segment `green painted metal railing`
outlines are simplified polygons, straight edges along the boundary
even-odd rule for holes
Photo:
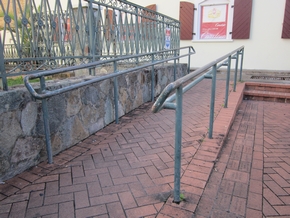
[[[42,105],[44,125],[45,135],[46,147],[48,158],[48,163],[53,163],[51,144],[50,135],[50,131],[48,119],[47,99],[53,96],[57,95],[80,88],[84,86],[109,79],[114,79],[114,91],[115,113],[115,120],[117,124],[119,117],[118,111],[119,111],[118,107],[119,95],[118,97],[119,89],[116,77],[130,73],[147,67],[151,67],[151,101],[154,101],[155,92],[154,91],[155,83],[154,70],[154,66],[158,64],[164,63],[170,61],[174,61],[174,81],[176,78],[176,61],[183,57],[192,56],[190,55],[195,54],[195,50],[190,46],[176,49],[166,50],[162,51],[136,55],[124,56],[118,58],[101,61],[97,61],[86,64],[75,66],[44,71],[45,72],[36,73],[25,76],[24,83],[26,87],[33,97],[37,99],[42,100]],[[51,91],[46,88],[46,84],[45,77],[71,71],[82,69],[92,69],[97,68],[99,65],[108,64],[113,62],[113,72],[104,76],[94,77],[92,79],[75,84],[64,87]],[[144,56],[151,59],[149,63],[144,63],[143,65],[123,70],[118,70],[118,63],[122,62],[128,59],[142,58]],[[32,85],[29,81],[30,79],[40,78],[40,91],[39,93],[34,89]],[[156,60],[156,56],[160,56],[167,57],[162,60]],[[181,54],[181,50],[186,50],[185,54],[181,55],[176,55]],[[168,54],[175,54],[173,57],[168,57],[167,53]]]
[[[165,31],[170,29],[170,49],[180,48],[180,25],[179,21],[157,12],[130,2],[122,0],[67,0],[67,2],[60,0],[25,0],[25,5],[21,5],[19,0],[8,0],[4,1],[0,1],[0,21],[3,20],[3,26],[0,26],[2,30],[0,41],[0,62],[1,66],[0,77],[4,91],[8,89],[6,81],[7,77],[31,74],[41,71],[63,67],[78,65],[100,60],[104,60],[121,56],[135,55],[148,53],[163,50],[165,46]],[[143,56],[133,59],[136,63],[151,60]],[[155,56],[156,60],[164,58],[161,56]],[[90,75],[94,75],[94,72],[89,70]],[[128,63],[133,61],[127,59]],[[171,53],[171,58],[175,55]]]
[[[163,109],[171,109],[175,110],[176,117],[175,126],[175,157],[174,190],[174,202],[178,203],[181,201],[180,196],[180,186],[181,164],[182,121],[182,98],[184,93],[200,82],[204,79],[208,78],[212,79],[211,93],[210,112],[209,131],[208,136],[211,140],[213,132],[214,112],[215,97],[216,83],[216,77],[217,69],[223,66],[227,66],[226,90],[225,97],[224,107],[227,108],[228,103],[229,87],[231,64],[231,59],[236,59],[234,78],[234,84],[233,91],[236,91],[237,74],[238,72],[239,56],[241,56],[240,67],[240,75],[239,80],[242,81],[242,71],[244,51],[244,46],[243,46],[215,60],[187,75],[167,85],[160,95],[157,99],[152,108],[152,111],[155,113]],[[196,76],[199,76],[193,81],[183,87],[184,84],[189,82]],[[174,90],[176,93],[169,97],[169,96]],[[205,73],[200,76],[201,73]],[[176,101],[173,103],[171,102]]]

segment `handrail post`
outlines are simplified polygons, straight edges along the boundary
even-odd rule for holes
[[[119,110],[118,104],[119,100],[118,85],[118,77],[114,77],[114,95],[115,111],[115,121],[117,125],[119,123],[119,119],[118,108]],[[117,64],[115,60],[114,62],[114,73],[118,72],[117,71]]]
[[[239,53],[237,50],[236,54],[236,58],[235,56],[236,60],[235,68],[234,81],[234,87],[233,91],[236,92],[236,88],[237,78],[238,65],[239,59]]]
[[[175,136],[175,154],[174,173],[174,202],[179,204],[180,200],[180,185],[181,165],[181,157],[182,129],[182,104],[183,90],[182,86],[179,86],[176,91],[176,107]]]
[[[155,74],[154,65],[152,65],[151,70],[151,99],[152,103],[154,101],[155,93],[154,87],[155,85]],[[154,54],[151,55],[152,61],[153,64],[154,62]]]
[[[162,38],[161,36],[162,42],[163,49],[162,50],[164,49],[165,41],[165,31],[166,33],[165,19],[163,15],[162,20],[162,27],[164,34],[164,35]],[[162,52],[161,57],[162,55],[162,60],[164,60],[164,52]],[[163,61],[162,66],[164,66],[164,62]]]
[[[189,53],[188,58],[188,67],[187,72],[189,75],[190,71],[190,60],[191,60],[190,56],[189,52],[190,54],[190,46],[189,49],[189,51],[188,55]]]
[[[228,106],[228,102],[229,86],[230,79],[231,63],[231,56],[229,56],[228,59],[227,67],[227,71],[226,86],[226,90],[225,97],[224,108],[227,108]]]
[[[42,99],[42,104],[43,116],[44,128],[46,144],[46,148],[48,160],[48,163],[51,164],[53,163],[52,150],[51,146],[50,131],[48,116],[48,110],[47,99],[45,98],[46,99]],[[43,92],[45,91],[45,79],[43,76],[40,78],[41,92]]]
[[[177,69],[176,62],[176,58],[174,60],[174,82],[176,79],[176,73]],[[174,50],[174,56],[175,58],[177,54],[177,52],[178,51]]]
[[[214,114],[215,99],[216,83],[216,76],[217,68],[217,64],[214,64],[212,68],[212,83],[211,96],[210,111],[210,115],[209,132],[209,138],[212,139],[213,130]]]
[[[3,89],[4,91],[8,91],[8,87],[6,74],[4,62],[4,41],[2,44],[1,34],[0,36],[0,73],[2,81]]]
[[[238,53],[241,55],[240,70],[240,77],[239,81],[241,82],[242,80],[242,76],[243,64],[244,52],[244,48]]]

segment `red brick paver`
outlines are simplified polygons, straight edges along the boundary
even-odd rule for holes
[[[224,96],[224,81],[217,81],[217,89],[215,107],[215,119],[213,139],[207,139],[209,118],[210,80],[206,80],[196,86],[184,96],[183,116],[181,192],[186,199],[179,204],[173,203],[174,173],[174,128],[175,116],[174,111],[164,110],[157,114],[150,112],[151,103],[145,104],[120,119],[120,124],[112,124],[69,149],[54,157],[54,164],[50,165],[44,162],[33,168],[0,185],[0,217],[133,217],[159,217],[195,217],[283,217],[290,217],[290,162],[289,109],[289,104],[245,101],[238,107],[241,101],[244,84],[238,83],[237,92],[231,92],[228,108],[222,108]]]

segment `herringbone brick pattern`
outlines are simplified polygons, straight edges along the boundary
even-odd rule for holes
[[[211,217],[215,218],[234,217],[246,217],[250,218],[267,217],[290,217],[290,156],[289,130],[290,128],[290,108],[289,104],[267,102],[249,101],[244,101],[240,107],[218,161],[215,165],[215,169],[211,175],[207,184],[196,211],[196,217]]]
[[[121,118],[120,124],[112,124],[71,148],[54,157],[54,165],[49,165],[44,162],[6,182],[6,184],[0,186],[0,217],[74,217],[78,218],[85,217],[156,217],[159,213],[161,218],[172,213],[172,207],[166,203],[171,196],[174,179],[174,131],[175,115],[174,111],[164,110],[157,114],[151,112],[152,103],[148,103]],[[208,130],[209,116],[210,90],[211,80],[206,80],[184,95],[184,104],[183,131],[182,174],[188,168],[201,143],[205,138]],[[182,179],[182,188],[192,200],[186,205],[187,209],[174,209],[186,217],[194,211],[198,198],[201,194],[209,173],[210,169],[206,162],[196,161],[195,165],[191,165],[190,170],[198,173],[200,179],[193,179],[188,170]],[[217,88],[215,109],[217,115],[222,106],[224,95],[224,81],[217,81]]]
[[[290,115],[289,111],[290,107],[285,104],[272,104],[267,105],[264,121],[264,172],[263,176],[264,181],[263,186],[263,213],[266,217],[281,216],[286,216],[290,217],[290,121]]]
[[[238,109],[245,84],[238,83],[237,92],[231,92],[228,108],[222,108],[224,93],[224,81],[218,81],[215,108],[215,119],[213,139],[207,139],[209,120],[210,80],[205,80],[184,95],[183,113],[182,158],[181,191],[185,198],[179,205],[173,203],[172,193],[174,178],[174,128],[175,116],[174,111],[164,110],[154,115],[150,110],[152,104],[148,103],[121,118],[120,124],[112,124],[78,144],[54,157],[54,165],[49,165],[44,162],[33,168],[0,185],[0,217],[41,217],[45,218],[62,217],[124,217],[135,218],[142,217],[151,218],[155,217],[162,218],[174,217],[187,218],[203,218],[207,217],[218,218],[246,217],[253,218],[290,217],[290,151],[289,134],[290,104],[252,101],[244,101]],[[235,110],[238,114],[234,118]]]

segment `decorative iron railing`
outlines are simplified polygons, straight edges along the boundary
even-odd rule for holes
[[[5,67],[0,67],[0,80],[2,77],[4,90],[7,89],[6,77],[33,73],[44,70],[87,63],[93,61],[114,58],[121,55],[125,56],[152,52],[162,50],[166,47],[172,49],[179,48],[179,35],[180,25],[179,21],[150,9],[122,0],[67,0],[66,5],[60,0],[51,1],[49,0],[4,0],[0,2],[0,29],[2,29],[0,37],[0,63]],[[146,57],[144,60],[135,59],[136,62],[142,61],[146,61]],[[169,33],[165,40],[165,32]]]

